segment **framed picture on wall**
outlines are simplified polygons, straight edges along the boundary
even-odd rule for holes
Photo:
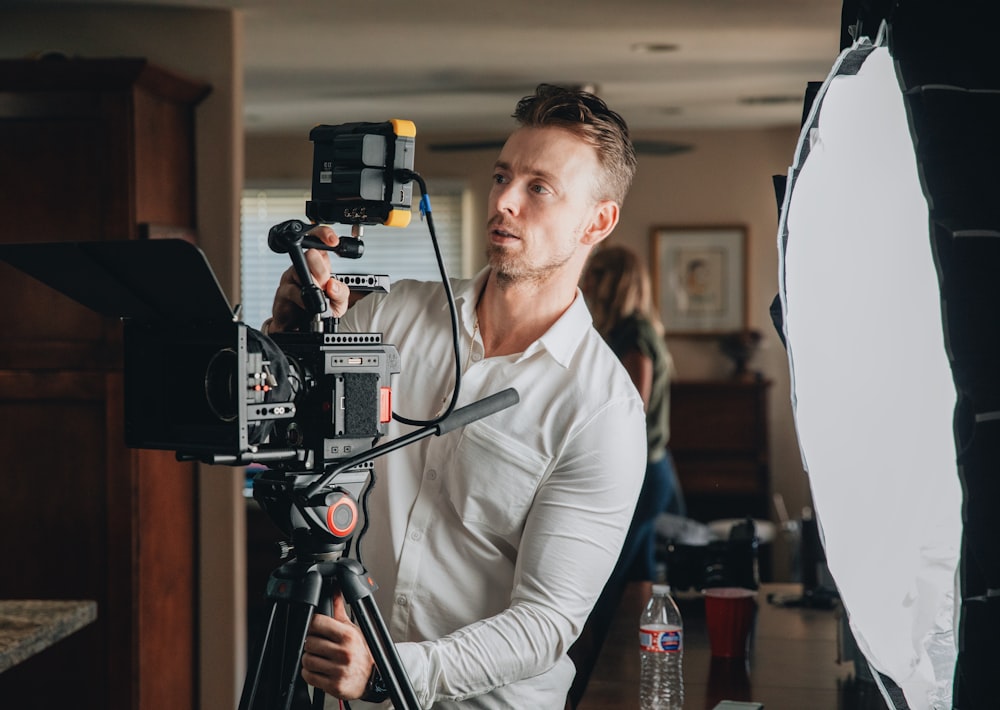
[[[746,228],[740,226],[677,227],[660,225],[651,230],[651,255],[654,296],[668,334],[710,334],[744,330],[746,326]]]

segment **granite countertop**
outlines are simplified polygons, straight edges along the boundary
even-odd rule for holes
[[[95,601],[55,600],[0,600],[0,673],[52,645],[97,619],[97,605]]]

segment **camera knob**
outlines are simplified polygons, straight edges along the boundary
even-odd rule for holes
[[[329,531],[338,538],[348,538],[354,530],[358,520],[358,513],[357,506],[352,497],[342,492],[334,491],[327,499],[328,505],[326,515],[326,521]]]
[[[275,546],[279,559],[282,560],[290,559],[294,553],[294,546],[286,541],[280,541],[275,544]]]

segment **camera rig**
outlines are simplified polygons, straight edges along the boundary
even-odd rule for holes
[[[269,467],[254,477],[254,497],[287,537],[285,562],[272,573],[266,593],[272,607],[259,651],[249,668],[239,709],[323,707],[323,692],[310,694],[300,674],[302,648],[313,613],[330,613],[331,596],[339,589],[352,610],[373,655],[386,692],[397,708],[415,708],[419,705],[371,594],[377,587],[361,563],[359,545],[352,560],[350,545],[361,520],[367,527],[366,498],[374,483],[373,459],[432,435],[441,435],[517,403],[518,393],[511,388],[456,410],[460,380],[456,308],[436,241],[424,182],[412,169],[415,128],[407,121],[318,126],[309,134],[315,145],[312,199],[305,210],[313,221],[350,224],[353,232],[332,249],[308,233],[310,226],[295,220],[272,227],[267,239],[273,251],[288,254],[297,272],[310,325],[302,331],[267,335],[237,320],[203,253],[192,243],[177,239],[126,241],[0,244],[0,258],[100,314],[123,319],[125,442],[128,447],[172,450],[181,459],[236,466],[261,463]],[[412,420],[392,414],[391,377],[401,372],[399,352],[378,333],[340,333],[323,295],[309,275],[303,250],[320,247],[352,259],[363,255],[362,228],[369,223],[402,226],[408,223],[413,181],[417,181],[451,311],[455,351],[455,388],[451,404],[433,421]],[[388,290],[387,275],[343,275],[351,290]],[[382,441],[392,417],[417,428],[390,441]]]

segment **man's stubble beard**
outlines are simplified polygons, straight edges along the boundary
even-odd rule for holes
[[[501,288],[518,285],[544,282],[571,260],[575,253],[572,248],[560,253],[554,254],[543,264],[532,264],[527,256],[522,253],[513,253],[505,246],[489,243],[486,247],[487,262],[496,278],[496,282]]]

